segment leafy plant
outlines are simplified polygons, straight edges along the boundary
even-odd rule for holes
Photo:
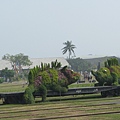
[[[119,84],[120,74],[120,65],[119,67],[117,59],[113,58],[108,59],[105,63],[105,67],[101,68],[97,71],[96,72],[92,71],[92,73],[95,77],[98,82],[96,85],[102,86],[105,85],[118,85]]]
[[[45,62],[45,64],[41,63],[41,68],[37,66],[30,70],[28,77],[29,83],[30,88],[29,86],[27,89],[26,89],[24,97],[25,97],[26,103],[34,103],[33,99],[33,95],[32,94],[36,92],[40,94],[42,97],[42,101],[45,101],[46,99],[47,94],[47,90],[52,90],[56,92],[67,92],[68,88],[68,85],[77,81],[80,77],[80,75],[79,74],[74,72],[71,70],[67,69],[67,66],[64,67],[60,69],[59,67],[61,67],[61,63],[57,62],[57,59],[55,62],[51,62],[51,67],[50,69],[50,64],[46,64]],[[34,90],[33,88],[34,86]]]

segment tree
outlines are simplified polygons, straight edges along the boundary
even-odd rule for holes
[[[29,66],[33,63],[28,59],[28,56],[23,55],[25,54],[19,53],[21,54],[14,55],[10,55],[8,54],[4,55],[2,59],[5,60],[11,61],[9,62],[11,63],[13,70],[17,73],[21,73],[22,69],[22,66]]]
[[[2,69],[1,72],[0,76],[5,79],[6,82],[9,78],[9,81],[11,81],[11,78],[14,77],[14,71],[12,70],[8,70],[8,68],[4,68],[6,69]]]
[[[67,59],[67,61],[70,65],[72,70],[73,70],[77,72],[83,71],[87,71],[90,72],[92,68],[92,67],[91,63],[90,63],[83,59],[79,58],[74,58],[76,59]]]
[[[76,46],[72,44],[72,41],[69,41],[62,43],[66,46],[62,48],[62,53],[65,54],[68,52],[69,52],[69,60],[72,54],[73,53],[75,57],[75,54],[74,50],[76,47]]]

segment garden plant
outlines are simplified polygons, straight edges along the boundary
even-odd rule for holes
[[[96,71],[92,71],[92,73],[95,77],[98,82],[98,83],[95,84],[95,86],[105,86],[118,85],[119,84],[120,74],[120,65],[118,64],[118,60],[115,58],[112,58],[108,59],[105,63],[105,67],[100,68],[100,69],[95,72]]]
[[[36,92],[40,94],[41,97],[42,95],[42,101],[45,101],[46,99],[48,89],[49,90],[53,90],[51,91],[62,93],[67,92],[68,88],[68,84],[69,85],[75,82],[80,79],[80,74],[69,69],[67,68],[69,67],[65,66],[61,68],[61,63],[56,60],[55,62],[51,62],[51,64],[41,63],[41,66],[37,66],[30,70],[28,77],[29,83],[29,84],[25,91],[24,97],[25,103],[29,103],[30,104],[35,102],[34,94],[36,93]]]

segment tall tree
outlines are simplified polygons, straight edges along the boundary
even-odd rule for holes
[[[28,59],[28,56],[23,55],[25,54],[19,53],[21,54],[14,55],[10,55],[8,54],[4,55],[2,59],[5,60],[11,61],[10,62],[13,68],[13,71],[14,69],[16,73],[21,73],[22,67],[23,66],[29,66],[33,63]]]
[[[62,43],[66,46],[62,48],[62,53],[65,54],[68,52],[69,54],[69,58],[70,60],[72,53],[73,53],[75,57],[75,53],[74,50],[76,47],[76,46],[72,44],[72,41],[69,41]]]

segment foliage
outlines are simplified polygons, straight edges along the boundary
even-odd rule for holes
[[[37,88],[37,92],[39,92],[40,93],[42,97],[42,101],[45,101],[47,96],[47,91],[46,87],[42,84]]]
[[[34,75],[33,70],[30,70],[29,74],[28,75],[28,79],[30,84],[33,84],[34,82],[34,77],[35,79]]]
[[[117,75],[119,79],[120,77],[120,66],[113,66],[109,67],[110,72],[115,72]]]
[[[11,65],[12,65],[13,69],[16,73],[17,74],[22,72],[22,66],[29,66],[33,63],[28,59],[28,56],[23,55],[25,54],[19,53],[21,54],[12,55],[8,54],[4,55],[2,59],[5,60],[6,60],[10,61]]]
[[[40,94],[42,97],[42,101],[45,101],[47,94],[47,90],[51,90],[57,92],[67,92],[68,86],[70,84],[75,82],[80,78],[80,74],[77,73],[71,70],[67,69],[67,66],[64,67],[60,69],[59,67],[61,67],[61,63],[57,62],[57,59],[55,62],[51,62],[51,66],[50,68],[50,64],[45,64],[41,63],[41,68],[37,66],[30,70],[28,78],[29,82],[29,86],[30,85],[34,86],[34,93],[36,92]],[[29,100],[31,99],[27,98],[30,96],[30,98],[32,93],[30,94],[28,93],[30,92],[31,92],[27,87],[28,91],[27,89],[25,97],[26,103],[30,103]],[[26,95],[28,94],[30,95]]]
[[[69,41],[62,43],[66,46],[61,49],[63,50],[62,53],[65,54],[66,54],[68,50],[69,54],[69,59],[70,59],[73,52],[74,56],[75,56],[74,48],[75,49],[76,48],[75,45],[72,44],[72,41]]]
[[[52,83],[58,83],[58,71],[54,69],[49,69],[49,71],[48,72]]]
[[[112,72],[111,75],[113,78],[113,85],[118,85],[119,84],[118,79],[118,75],[114,72]]]
[[[58,84],[63,87],[66,87],[70,84],[68,79],[66,75],[65,77],[65,74],[63,72],[59,71],[58,72]]]
[[[51,62],[51,68],[53,68],[57,69],[61,68],[62,64],[61,66],[61,63],[56,60],[55,62]]]
[[[113,56],[104,56],[106,57],[101,57],[93,58],[89,58],[83,59],[86,61],[91,64],[92,68],[97,69],[100,62],[100,68],[105,67],[105,63],[108,59],[115,58],[118,60],[118,64],[120,64],[120,58]]]
[[[105,63],[105,67],[101,68],[97,71],[96,72],[92,71],[92,73],[95,77],[98,82],[96,85],[102,86],[105,85],[118,85],[119,84],[118,79],[120,79],[120,65],[119,67],[117,59],[113,58],[108,59]]]
[[[71,65],[71,69],[78,72],[83,71],[91,71],[92,65],[88,62],[85,60],[78,58],[74,59],[67,59],[67,62]]]
[[[38,74],[42,77],[43,80],[42,83],[46,86],[48,86],[51,82],[51,80],[48,72],[47,71],[43,71]]]
[[[118,60],[115,58],[110,58],[109,60],[108,58],[106,62],[105,60],[105,67],[118,66]]]
[[[35,102],[34,99],[33,93],[34,91],[34,87],[35,86],[31,85],[30,86],[26,88],[24,95],[24,99],[25,103],[32,104]]]
[[[64,93],[68,91],[69,90],[65,87],[62,87],[61,84],[59,84],[53,83],[51,87],[52,87],[52,90],[60,93]]]
[[[0,83],[3,83],[4,81],[4,79],[2,78],[0,78]]]
[[[5,80],[6,82],[8,78],[11,82],[11,78],[14,77],[14,71],[12,70],[8,70],[8,68],[4,68],[6,69],[2,69],[1,72],[0,76],[6,79]]]

